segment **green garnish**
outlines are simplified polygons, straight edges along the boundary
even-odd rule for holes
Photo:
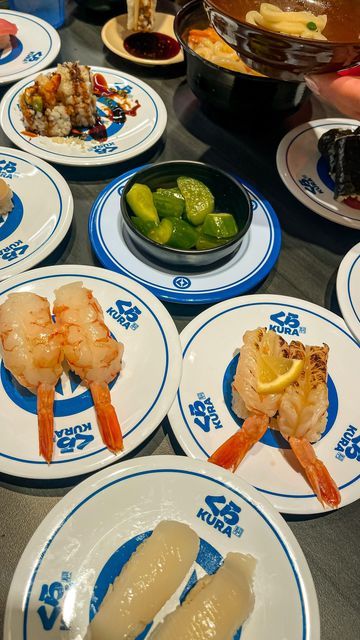
[[[306,24],[308,25],[306,25],[308,29],[312,31],[316,31],[317,30],[317,26],[315,22],[310,21],[310,22]]]

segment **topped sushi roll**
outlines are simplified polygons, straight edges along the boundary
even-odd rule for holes
[[[62,137],[70,135],[73,128],[82,127],[92,127],[96,121],[96,97],[93,92],[92,77],[89,67],[75,62],[67,62],[58,65],[55,72],[39,75],[32,86],[26,88],[20,97],[20,105],[25,124],[27,130],[40,135]]]

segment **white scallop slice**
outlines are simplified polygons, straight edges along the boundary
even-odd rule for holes
[[[197,535],[188,525],[173,521],[162,521],[155,528],[151,536],[142,543],[131,557],[109,590],[97,614],[91,623],[86,636],[87,640],[134,640],[145,628],[177,589],[190,569],[197,556],[199,548],[199,539]]]
[[[249,616],[254,606],[254,596],[252,588],[252,579],[255,566],[255,561],[252,556],[231,552],[227,556],[223,564],[213,576],[204,576],[190,592],[183,604],[179,606],[158,625],[150,636],[149,640],[232,640],[236,632]]]

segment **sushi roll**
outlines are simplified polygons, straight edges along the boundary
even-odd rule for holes
[[[4,180],[0,178],[0,215],[5,215],[11,212],[14,206],[12,199],[12,192],[8,184]]]
[[[334,196],[337,201],[343,201],[350,198],[360,201],[360,135],[351,135],[337,140],[336,145],[336,156],[335,191]]]
[[[90,68],[77,62],[69,62],[58,65],[56,71],[48,74],[40,74],[32,86],[26,88],[20,97],[20,105],[25,125],[27,130],[41,135],[48,136],[64,137],[70,135],[73,128],[94,126],[96,119],[96,97],[93,92],[92,79]]]
[[[86,640],[135,640],[144,630],[182,582],[188,573],[197,556],[199,547],[199,539],[196,533],[187,525],[179,522],[169,521],[162,521],[155,528],[151,536],[142,543],[133,554],[108,592],[97,614],[91,623],[86,635]]]
[[[15,36],[18,30],[16,25],[4,19],[0,19],[0,50],[6,49],[11,45],[10,37]]]
[[[345,137],[349,135],[353,135],[353,131],[349,129],[331,129],[323,134],[320,138],[318,144],[318,149],[322,156],[328,161],[330,169],[329,174],[334,178],[336,169],[336,165],[337,161],[335,144],[338,139]]]
[[[255,562],[254,558],[235,552],[228,554],[223,564],[214,575],[202,577],[189,593],[184,602],[168,615],[162,623],[158,625],[150,636],[149,640],[232,640],[234,635],[252,612],[254,605],[254,598],[252,583]]]

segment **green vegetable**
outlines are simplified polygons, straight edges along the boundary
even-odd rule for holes
[[[169,246],[180,249],[188,250],[195,247],[198,238],[198,234],[196,230],[190,224],[183,220],[178,218],[164,218],[164,220],[171,220],[173,227],[172,235],[168,243]]]
[[[228,213],[213,213],[207,215],[204,221],[202,228],[203,233],[207,235],[212,236],[219,239],[224,239],[232,237],[238,233],[238,228],[235,219],[233,215]]]
[[[185,208],[187,219],[195,226],[202,224],[207,214],[211,213],[214,209],[214,197],[206,185],[200,181],[187,177],[178,177],[177,182],[178,186],[185,200]]]
[[[140,218],[136,216],[131,216],[131,220],[133,224],[139,232],[146,236],[148,236],[149,231],[155,227],[156,227],[156,223],[149,221],[145,221]]]
[[[43,101],[41,96],[39,95],[35,95],[32,99],[32,106],[36,112],[42,112],[43,108]]]
[[[311,21],[306,25],[308,29],[312,31],[316,31],[317,30],[317,26],[315,22]]]
[[[180,191],[177,187],[174,187],[170,188],[158,188],[155,192],[163,195],[167,195],[174,196],[183,201],[184,203],[184,199]]]
[[[175,194],[170,192],[164,193],[165,189],[163,192],[159,192],[153,193],[153,198],[154,204],[160,217],[181,217],[185,209],[184,200],[182,197],[180,198]]]
[[[150,188],[146,185],[135,183],[126,195],[126,199],[134,214],[145,221],[150,221],[159,224],[159,217],[153,201],[153,196]]]
[[[216,247],[221,246],[227,243],[227,240],[223,239],[218,239],[204,234],[200,234],[197,240],[196,245],[196,249],[201,251],[202,250],[211,249]]]
[[[159,224],[149,231],[148,237],[154,241],[160,244],[167,244],[172,236],[173,230],[173,225],[172,221],[168,218],[163,218]]]

